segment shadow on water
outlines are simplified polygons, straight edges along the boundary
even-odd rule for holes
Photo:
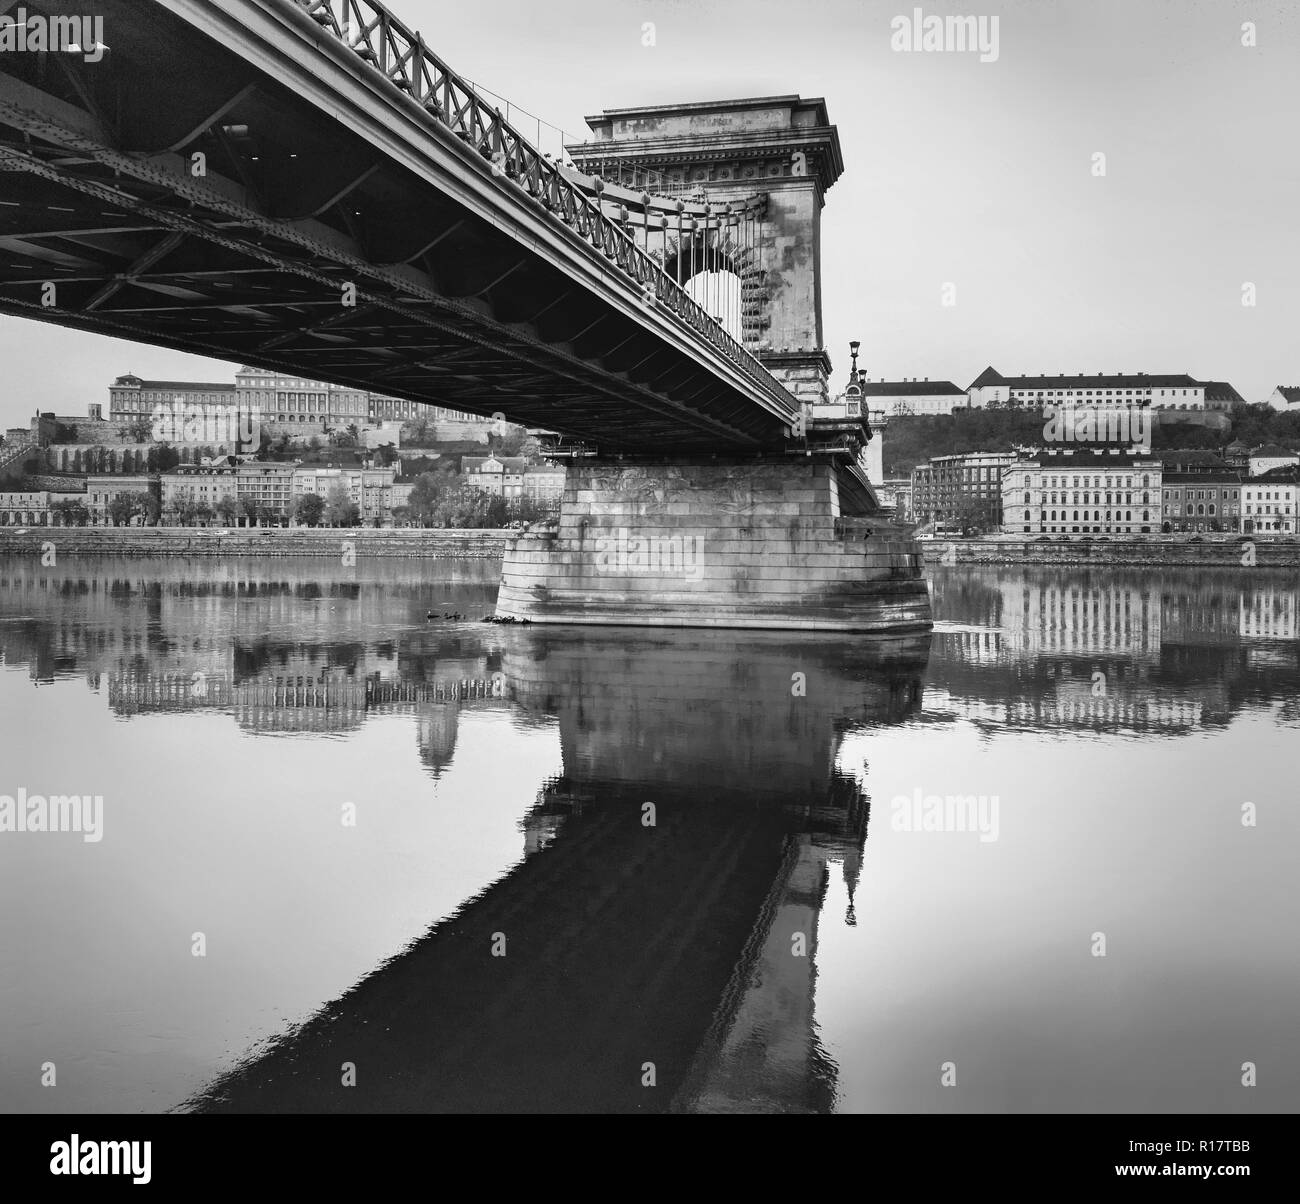
[[[817,1042],[813,1012],[817,919],[834,863],[852,885],[859,872],[870,807],[858,782],[835,768],[841,738],[858,727],[899,722],[918,706],[929,640],[780,640],[727,633],[590,634],[492,629],[486,637],[498,646],[502,695],[523,712],[558,719],[564,773],[543,785],[525,822],[527,856],[512,871],[290,1034],[216,1081],[188,1106],[200,1111],[660,1111],[668,1109],[830,1111],[837,1072]],[[355,1086],[342,1086],[347,1062],[357,1067]]]

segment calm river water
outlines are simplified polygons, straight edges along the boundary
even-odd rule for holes
[[[87,560],[53,567],[0,562],[0,795],[102,797],[100,834],[0,831],[0,1110],[1287,1111],[1300,1104],[1300,815],[1294,802],[1300,749],[1300,578],[1261,571],[939,570],[934,634],[908,640],[562,629],[483,624],[496,592],[495,564],[253,560],[228,564]]]

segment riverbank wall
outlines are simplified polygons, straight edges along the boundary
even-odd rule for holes
[[[118,528],[32,527],[21,533],[0,527],[0,556],[41,556],[51,544],[57,556],[123,556],[236,558],[241,557],[316,557],[340,559],[345,556],[432,559],[499,558],[510,533],[502,530],[341,528],[337,529],[233,529],[223,535],[212,530],[189,528]]]
[[[53,544],[57,556],[168,557],[343,557],[350,543],[355,556],[427,559],[500,559],[513,532],[496,529],[231,529],[228,534],[189,528],[120,528],[32,527],[20,534],[14,529],[0,527],[0,556],[42,556],[46,544]],[[1044,565],[1112,567],[1242,567],[1253,557],[1254,567],[1300,568],[1300,542],[1243,536],[1193,542],[1170,539],[1044,542],[1016,539],[969,539],[920,541],[926,571],[956,565]]]
[[[1247,536],[1232,536],[1195,543],[1184,539],[1116,539],[1087,542],[1077,540],[1040,542],[1030,539],[966,539],[921,541],[926,570],[957,565],[1023,565],[1046,566],[1144,567],[1300,568],[1300,542]]]

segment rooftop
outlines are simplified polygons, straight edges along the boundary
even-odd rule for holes
[[[1270,483],[1300,483],[1300,466],[1292,464],[1276,467],[1248,480],[1246,484],[1256,484],[1261,482]]]
[[[914,380],[878,381],[859,380],[858,384],[862,391],[863,396],[872,397],[897,395],[906,396],[937,395],[965,396],[965,391],[949,380]]]
[[[132,387],[144,390],[187,391],[219,391],[236,392],[236,387],[233,382],[200,382],[190,381],[148,380],[128,374],[117,378],[113,382],[113,387]]]
[[[1251,458],[1278,458],[1282,457],[1293,458],[1300,457],[1300,453],[1276,443],[1270,443],[1251,449],[1250,454]]]
[[[1084,467],[1108,468],[1138,466],[1151,468],[1155,462],[1150,456],[1116,448],[1089,448],[1073,447],[1056,450],[1044,448],[1036,450],[1025,462],[1045,466],[1079,468]]]
[[[972,389],[995,385],[1006,385],[1012,388],[1025,390],[1163,388],[1199,388],[1205,384],[1186,374],[1117,374],[1073,375],[1059,374],[1055,376],[1042,375],[1005,377],[990,365],[969,385]]]
[[[525,457],[511,456],[463,456],[462,461],[462,471],[466,473],[481,471],[484,465],[490,460],[500,463],[504,472],[515,473],[523,472],[528,465]]]

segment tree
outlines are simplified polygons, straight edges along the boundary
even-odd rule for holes
[[[151,417],[146,415],[139,415],[118,428],[119,437],[132,440],[137,443],[144,443],[151,437],[153,428],[153,421]]]
[[[414,447],[424,447],[431,446],[433,442],[433,431],[427,417],[421,417],[402,424],[401,437],[403,445]]]
[[[108,514],[111,524],[115,526],[131,525],[138,517],[142,523],[149,521],[151,515],[156,516],[156,501],[150,493],[144,491],[119,492],[109,501]]]
[[[259,526],[278,526],[282,517],[281,513],[272,507],[264,504],[256,506],[256,518]]]
[[[505,498],[493,495],[489,500],[483,515],[482,526],[492,528],[503,528],[509,519],[509,508]]]
[[[325,506],[324,499],[314,493],[305,493],[298,498],[294,508],[294,519],[297,523],[311,527],[316,527],[321,521]]]
[[[66,526],[85,526],[89,519],[89,510],[78,498],[60,499],[51,504],[51,512],[60,519],[61,525]]]
[[[150,447],[146,458],[147,470],[163,472],[175,467],[180,463],[180,454],[172,445],[165,443]]]
[[[198,507],[190,489],[175,493],[171,505],[171,515],[176,525],[185,526],[193,525]]]
[[[218,500],[215,507],[216,512],[224,523],[232,526],[235,522],[238,514],[238,507],[234,498],[226,494]]]
[[[527,438],[527,434],[525,428],[512,426],[507,428],[504,434],[498,435],[494,434],[489,437],[489,445],[494,455],[501,456],[515,456],[519,455]]]
[[[161,506],[160,497],[152,491],[138,491],[133,496],[139,499],[140,512],[146,525],[156,526],[161,516]]]
[[[345,487],[340,483],[336,483],[330,490],[325,506],[325,520],[331,526],[357,526],[360,520],[360,511],[356,503],[351,500]]]
[[[256,520],[258,509],[257,504],[251,496],[242,496],[237,499],[237,511],[240,517],[244,519],[244,525],[253,526]]]

